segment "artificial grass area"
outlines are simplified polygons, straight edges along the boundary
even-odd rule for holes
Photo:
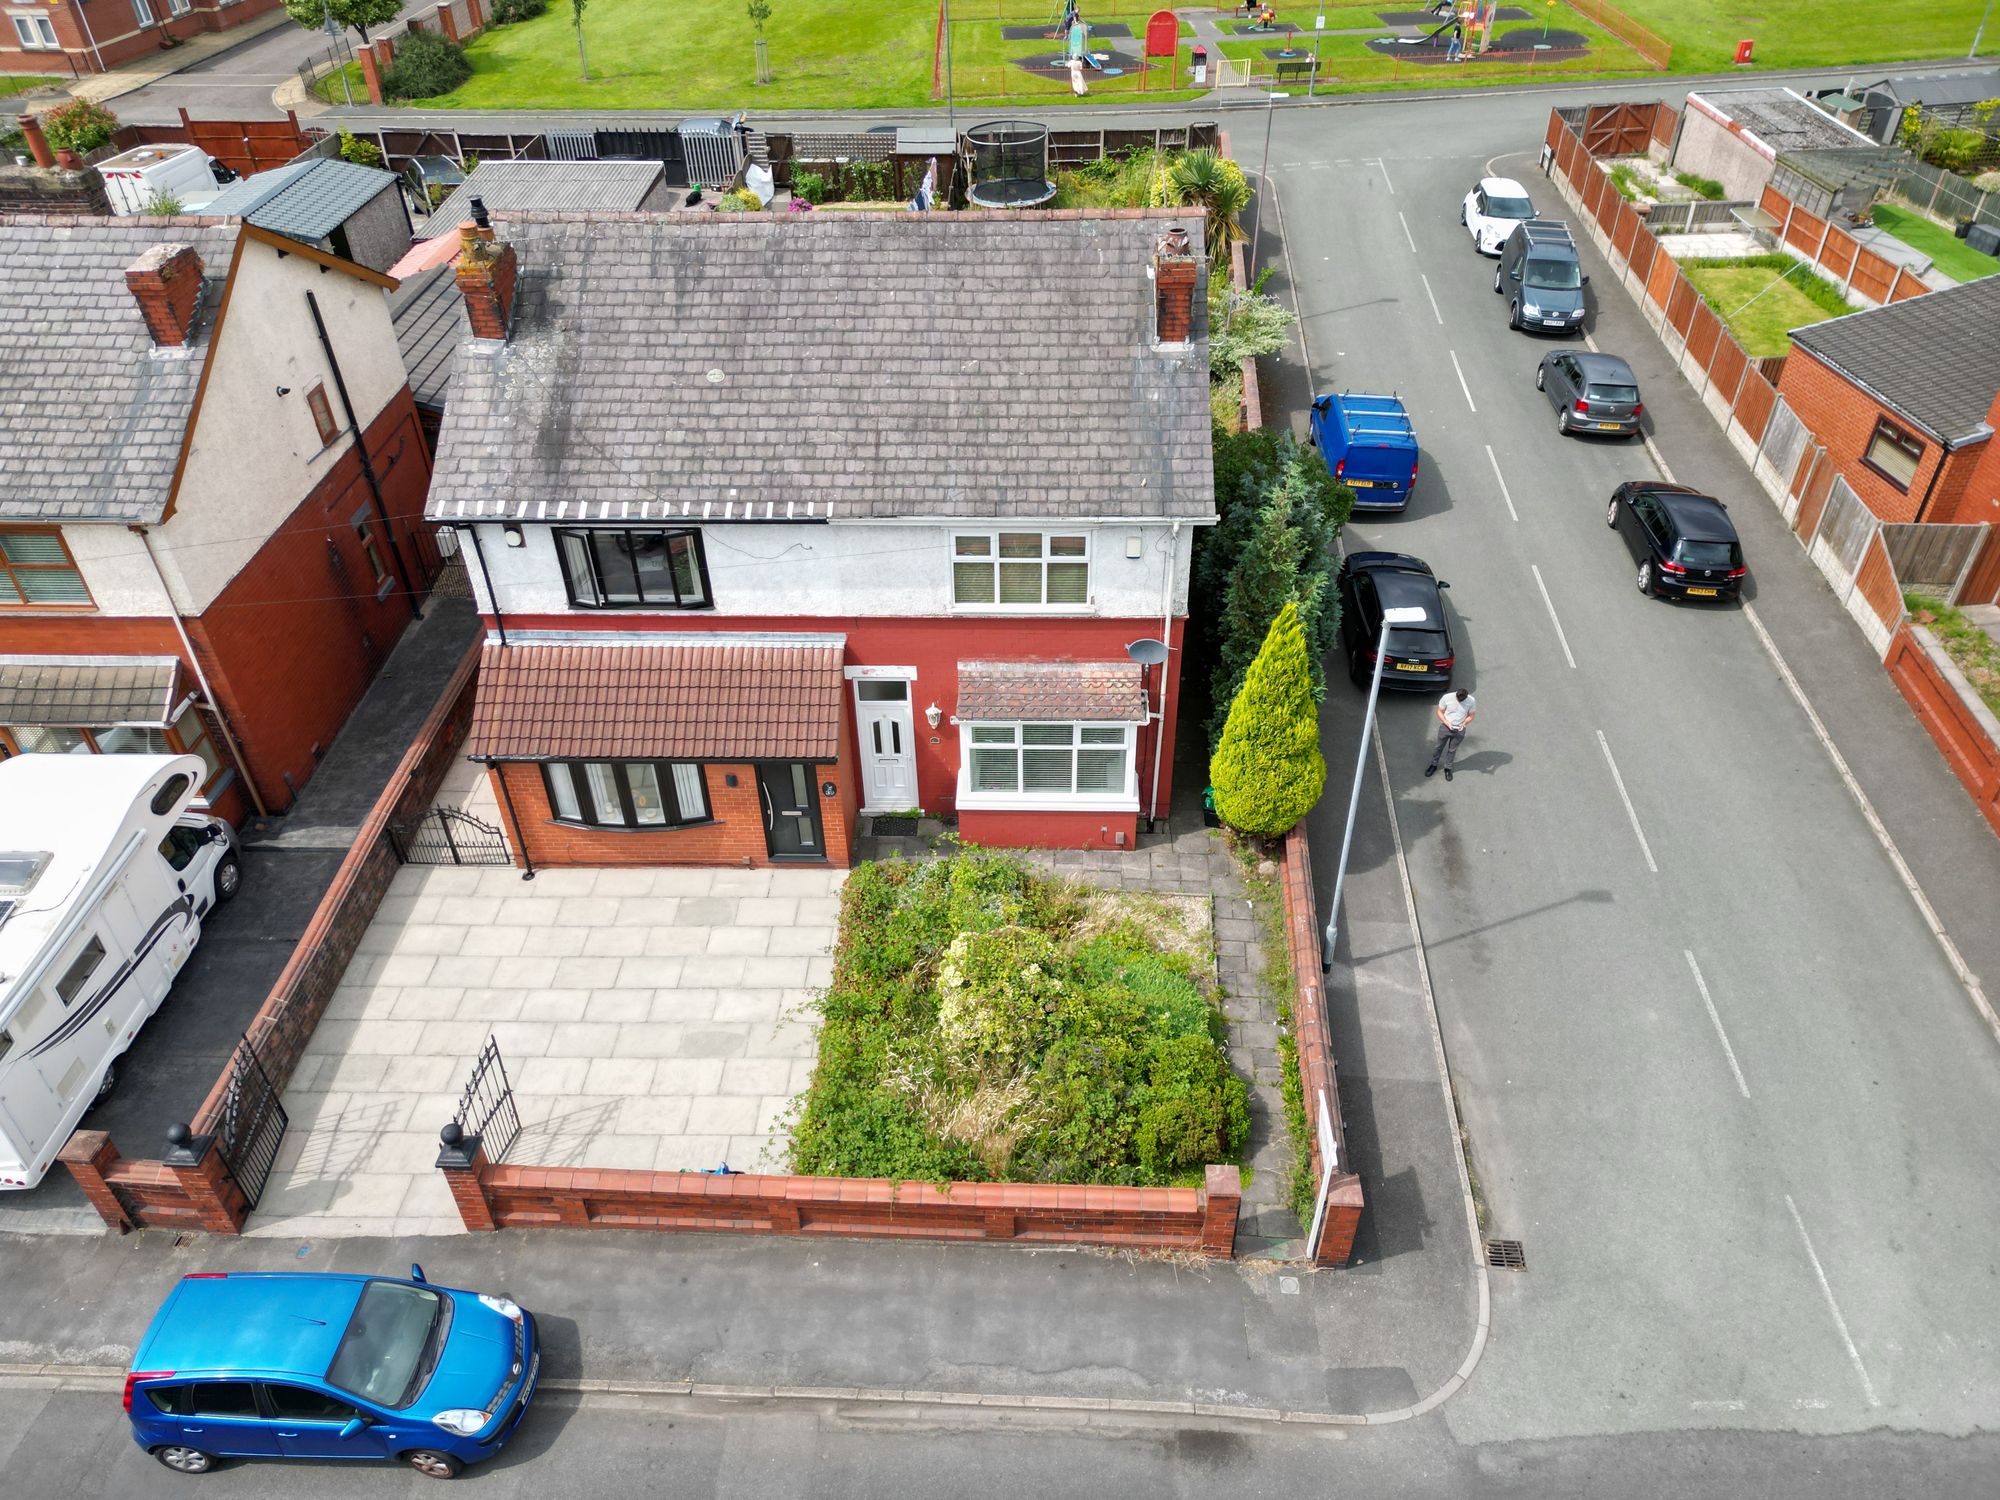
[[[1937,637],[1941,645],[1988,707],[2000,715],[2000,645],[1956,608],[1932,597],[1912,593],[1904,595],[1906,608]]]
[[[1419,0],[1400,5],[1387,0],[1378,7],[1328,13],[1328,30],[1319,37],[1316,92],[1358,92],[1384,88],[1445,88],[1494,85],[1560,75],[1582,78],[1655,73],[1651,65],[1610,33],[1581,14],[1560,5],[1549,13],[1552,28],[1586,36],[1590,50],[1586,56],[1543,59],[1531,51],[1500,54],[1461,63],[1416,60],[1434,55],[1427,49],[1400,48],[1384,53],[1369,47],[1370,36],[1332,34],[1339,30],[1375,25],[1377,37],[1396,34],[1377,20],[1378,12],[1418,8]],[[1280,60],[1267,57],[1266,52],[1285,43],[1282,30],[1275,36],[1236,37],[1221,44],[1221,52],[1249,71],[1253,82],[1273,80]],[[1279,16],[1300,25],[1292,43],[1301,60],[1312,57],[1314,10],[1304,9]],[[1496,33],[1502,37],[1519,30],[1541,31],[1539,22],[1500,22]],[[1303,80],[1287,80],[1284,87],[1305,87]]]
[[[1877,227],[1930,257],[1937,269],[1961,282],[1971,281],[2000,272],[2000,259],[1976,251],[1949,231],[1913,210],[1878,202],[1872,211],[1872,222]]]
[[[1791,330],[1856,310],[1843,300],[1837,290],[1790,257],[1773,255],[1730,261],[1682,261],[1679,268],[1719,316],[1748,355],[1760,357],[1789,354]],[[1785,283],[1773,286],[1782,275]]]

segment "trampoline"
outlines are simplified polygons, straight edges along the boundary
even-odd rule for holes
[[[1020,120],[1002,120],[969,128],[965,133],[965,150],[968,166],[967,198],[978,208],[1029,208],[1046,202],[1057,193],[1047,171],[1048,129],[1039,123]]]

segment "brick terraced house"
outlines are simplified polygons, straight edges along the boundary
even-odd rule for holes
[[[760,864],[791,859],[848,862],[861,816],[915,811],[955,816],[966,840],[1015,846],[1126,847],[1168,804],[1193,530],[1215,521],[1200,213],[1130,210],[1041,214],[495,215],[490,230],[467,225],[455,272],[471,329],[456,356],[427,516],[460,532],[488,632],[468,753],[488,765],[514,847],[540,864]],[[1161,667],[1126,648],[1151,639],[1174,649]]]
[[[188,751],[209,763],[208,802],[229,818],[288,807],[411,617],[438,558],[420,514],[431,468],[384,298],[391,279],[293,239],[223,219],[123,220],[49,215],[0,220],[0,589],[0,754]]]
[[[277,9],[283,0],[7,0],[7,25],[0,32],[0,71],[79,77],[115,68],[179,44],[203,32],[222,32]]]

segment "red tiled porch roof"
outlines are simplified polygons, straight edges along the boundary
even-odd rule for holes
[[[958,677],[957,718],[967,721],[1012,721],[1021,720],[1141,722],[1147,718],[1142,669],[1131,662],[1096,661],[960,661]]]
[[[506,760],[580,759],[779,760],[832,761],[838,758],[842,723],[844,638],[837,636],[716,637],[676,636],[643,643],[593,644],[528,639],[504,646],[489,642],[483,650],[467,751],[473,758]]]

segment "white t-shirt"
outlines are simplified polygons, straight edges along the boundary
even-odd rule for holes
[[[1462,701],[1455,692],[1448,692],[1440,698],[1440,709],[1446,727],[1454,731],[1462,731],[1476,709],[1476,698],[1468,693]]]

